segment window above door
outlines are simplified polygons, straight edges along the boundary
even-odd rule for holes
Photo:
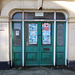
[[[66,15],[62,12],[17,12],[13,14],[12,19],[13,20],[66,20]]]

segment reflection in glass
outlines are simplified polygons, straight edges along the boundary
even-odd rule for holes
[[[17,12],[19,13],[15,13],[13,16],[13,19],[22,19],[22,13],[21,12]]]
[[[21,24],[19,23],[14,23],[14,29],[18,29],[21,30]]]

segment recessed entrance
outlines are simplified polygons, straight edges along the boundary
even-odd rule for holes
[[[66,20],[64,14],[63,14],[59,12],[56,13],[52,12],[44,12],[39,14],[38,12],[38,14],[34,12],[18,12],[20,13],[15,13],[12,18],[12,65],[15,66],[42,66],[59,65],[65,65],[66,60],[65,55],[66,57],[66,49],[65,51],[66,47]],[[57,16],[54,16],[55,15]]]

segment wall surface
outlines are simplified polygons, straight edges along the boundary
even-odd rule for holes
[[[8,18],[4,18],[0,17],[0,69],[5,69],[9,68],[9,27]]]
[[[0,0],[0,13],[1,15],[1,10],[2,4],[2,0]]]
[[[18,10],[22,10],[20,9],[29,10],[33,10],[37,11],[35,10],[40,11],[38,10],[40,6],[42,6],[42,10],[47,11],[45,10],[49,11],[53,10],[51,11],[65,11],[63,12],[67,13],[68,17],[68,27],[69,25],[68,32],[68,55],[67,59],[70,61],[75,61],[75,9],[74,11],[75,7],[75,0],[2,0],[2,1],[0,0],[0,9],[1,13],[0,20],[0,40],[2,43],[2,44],[0,43],[0,61],[8,61],[10,60],[9,55],[10,50],[9,47],[9,27],[10,23],[9,25],[10,17],[9,18],[10,14],[15,10],[13,9]],[[1,30],[2,26],[4,26],[3,29],[2,28]],[[3,30],[5,31],[2,31]]]

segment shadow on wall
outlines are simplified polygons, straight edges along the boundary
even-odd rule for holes
[[[34,0],[34,1],[30,1],[28,0],[28,1],[9,1],[8,3],[4,5],[1,12],[1,16],[9,16],[9,12],[14,9],[18,9],[19,10],[19,9],[38,9],[38,4],[37,4],[37,1]],[[43,6],[42,9],[54,9],[54,10],[56,9],[59,10],[60,9],[68,10],[69,11],[71,10],[73,12],[74,11],[73,8],[75,8],[75,2],[72,2],[70,3],[69,1],[67,2],[67,1],[45,1],[43,2]],[[70,7],[71,5],[73,6],[74,5],[74,7],[72,8],[72,7]],[[68,5],[70,8],[68,8]],[[72,3],[72,4],[71,3]],[[71,9],[72,8],[72,9]],[[69,10],[68,9],[69,9]],[[72,10],[73,10],[73,11]]]

